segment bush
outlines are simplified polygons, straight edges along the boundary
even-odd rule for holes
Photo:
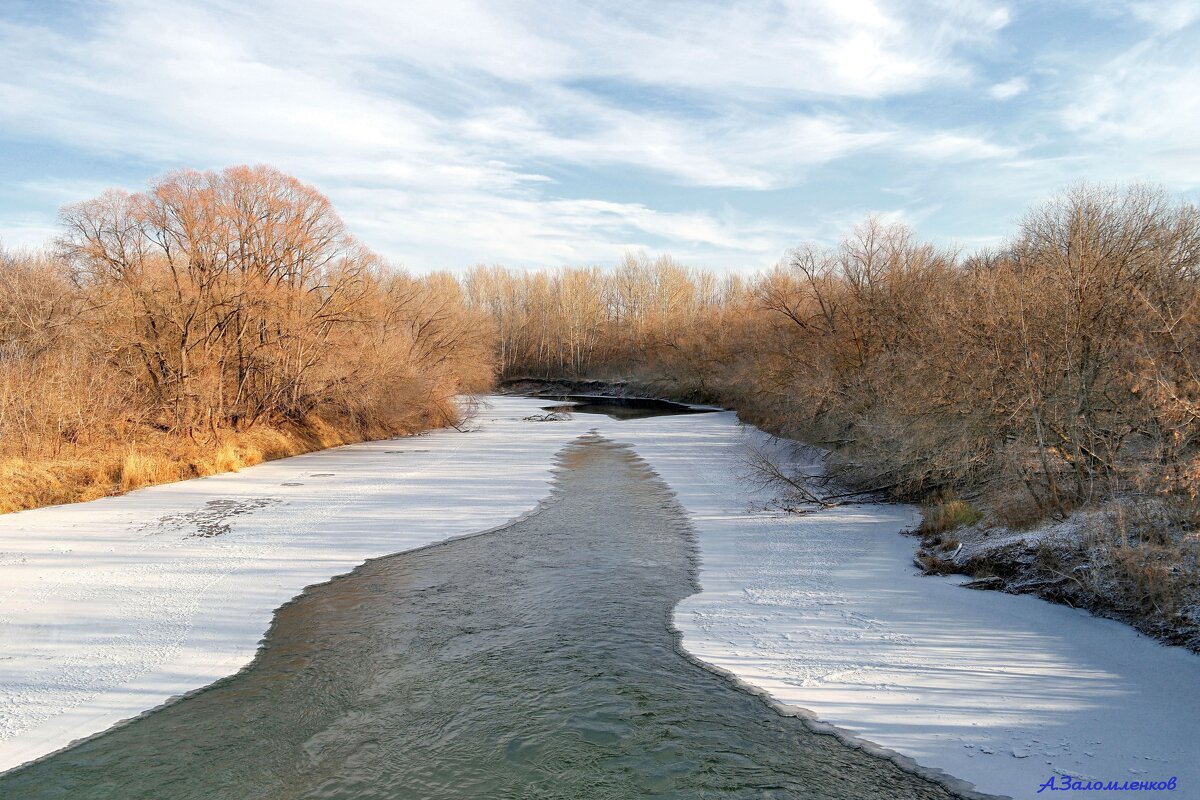
[[[982,518],[982,513],[966,501],[954,499],[924,508],[922,522],[918,529],[918,533],[925,535],[936,535],[974,524]]]

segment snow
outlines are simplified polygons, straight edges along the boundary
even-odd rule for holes
[[[845,732],[976,785],[980,792],[1030,798],[1051,775],[1110,780],[1166,780],[1175,775],[1186,794],[1200,792],[1200,658],[1182,649],[1163,646],[1122,624],[1030,597],[962,589],[962,577],[926,577],[912,566],[915,539],[896,534],[920,521],[916,510],[907,506],[849,506],[797,516],[766,510],[769,498],[736,477],[745,447],[772,448],[771,438],[754,429],[739,430],[732,414],[636,421],[602,428],[604,435],[632,444],[675,491],[692,518],[700,542],[702,592],[680,603],[674,616],[688,652],[766,693],[779,705],[804,710]]]
[[[745,446],[774,446],[766,434],[740,426],[731,412],[622,421],[581,413],[564,422],[526,422],[544,401],[492,397],[471,432],[439,431],[421,437],[357,445],[261,465],[238,473],[143,490],[121,497],[0,517],[0,770],[13,767],[237,670],[251,659],[275,608],[302,590],[371,558],[498,526],[533,509],[549,491],[556,451],[590,429],[634,447],[674,490],[697,530],[703,591],[679,604],[675,618],[688,652],[791,708],[804,709],[841,730],[977,785],[981,791],[1029,798],[1053,773],[1120,781],[1177,778],[1181,790],[1200,785],[1200,659],[1180,649],[1164,647],[1122,625],[1031,598],[961,589],[956,578],[924,578],[911,565],[915,541],[896,532],[916,521],[914,509],[902,506],[850,506],[804,515],[778,513],[745,477]]]
[[[529,511],[549,492],[556,451],[586,428],[583,421],[535,424],[521,421],[539,405],[529,400],[498,399],[468,426],[480,429],[469,433],[445,430],[408,438],[349,446],[267,463],[233,473],[144,489],[119,497],[0,516],[0,771],[45,754],[240,669],[251,660],[276,608],[311,584],[324,581],[369,559],[500,525]],[[229,532],[206,536],[224,524]]]

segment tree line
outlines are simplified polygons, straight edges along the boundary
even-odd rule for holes
[[[487,388],[493,375],[489,320],[466,306],[459,283],[446,273],[415,277],[390,267],[351,236],[325,196],[293,178],[267,167],[233,167],[217,172],[179,171],[166,175],[138,194],[113,191],[63,209],[55,247],[42,252],[0,252],[0,506],[8,509],[105,493],[112,489],[205,472],[335,442],[407,432],[457,420],[456,394]],[[205,455],[227,445],[238,451],[216,465]]]
[[[722,403],[763,428],[828,448],[834,469],[853,482],[908,498],[981,494],[1015,522],[1066,512],[1082,503],[1129,493],[1168,496],[1195,506],[1200,465],[1200,210],[1157,189],[1079,186],[1025,215],[1014,238],[999,248],[966,254],[922,241],[908,228],[868,218],[834,247],[800,246],[768,273],[721,277],[664,259],[630,256],[614,270],[571,269],[531,273],[478,267],[463,279],[468,304],[495,319],[499,365],[505,377],[578,377],[627,379],[663,394]]]
[[[62,209],[58,241],[42,252],[0,251],[0,508],[18,508],[207,471],[330,443],[455,422],[456,394],[487,389],[496,377],[581,377],[631,380],[658,394],[722,403],[768,430],[825,447],[840,477],[907,498],[978,494],[1015,520],[1065,513],[1079,504],[1130,493],[1175,498],[1194,509],[1200,469],[1200,211],[1154,187],[1078,187],[1028,213],[1009,242],[995,249],[967,254],[925,242],[906,227],[868,218],[832,248],[804,244],[763,274],[716,273],[633,254],[613,269],[575,268],[530,272],[480,266],[457,278],[443,272],[417,277],[392,267],[351,236],[326,197],[293,178],[267,167],[234,167],[217,172],[174,171],[135,194],[113,191]],[[216,465],[203,454],[232,447],[245,451]]]

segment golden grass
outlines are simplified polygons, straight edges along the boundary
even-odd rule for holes
[[[259,426],[247,432],[194,438],[141,429],[128,440],[103,446],[81,447],[69,457],[37,459],[0,456],[0,513],[95,499],[158,484],[233,471],[262,462],[351,443],[412,433],[437,424],[429,415],[424,415],[388,426],[379,425],[337,424],[321,419],[308,420],[305,425]]]
[[[177,465],[170,457],[149,453],[145,453],[132,449],[125,457],[121,466],[119,486],[121,491],[128,491],[146,486],[177,480],[180,476]]]
[[[923,509],[923,520],[917,532],[924,534],[937,534],[953,530],[979,521],[982,517],[982,513],[964,500],[949,500]]]

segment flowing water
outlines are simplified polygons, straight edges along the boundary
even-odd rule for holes
[[[547,411],[566,414],[576,413],[601,414],[620,420],[640,419],[660,416],[710,413],[718,409],[691,406],[666,400],[650,398],[620,397],[613,397],[589,395],[540,395],[541,398],[568,402],[542,408]]]
[[[279,610],[257,659],[240,673],[60,753],[0,777],[0,797],[138,800],[371,798],[947,798],[947,790],[807,727],[682,656],[670,624],[673,606],[695,590],[695,550],[685,515],[665,486],[631,451],[591,435],[565,451],[553,496],[533,515],[504,529],[369,562],[348,575],[311,588]]]

